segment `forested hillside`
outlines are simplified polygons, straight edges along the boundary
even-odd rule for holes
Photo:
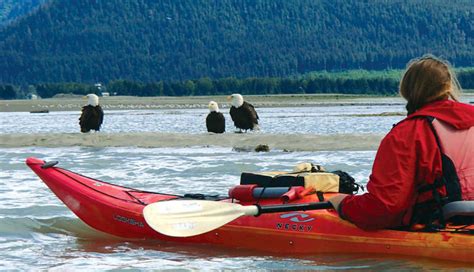
[[[427,1],[421,0],[406,1],[320,0],[172,0],[86,0],[64,1],[50,1],[33,14],[0,30],[0,83],[25,84],[52,82],[78,82],[82,83],[105,82],[121,79],[143,82],[174,81],[207,77],[214,79],[229,77],[279,77],[323,70],[403,68],[409,59],[427,53],[432,53],[446,58],[457,67],[474,66],[474,1],[466,0]]]
[[[47,0],[0,0],[0,28],[16,19],[33,11],[41,4]]]

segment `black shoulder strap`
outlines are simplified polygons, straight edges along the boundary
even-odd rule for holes
[[[427,224],[426,229],[436,229],[434,221],[435,222],[437,219],[442,228],[445,224],[442,206],[450,202],[462,200],[460,183],[457,174],[455,166],[451,159],[445,154],[442,151],[439,137],[433,125],[434,117],[426,116],[426,118],[435,138],[441,154],[442,170],[442,176],[435,180],[433,184],[426,184],[417,188],[419,194],[430,191],[432,192],[433,200],[417,204],[414,208],[412,219],[412,224],[417,222]],[[442,197],[437,190],[444,186],[446,190],[446,197]]]
[[[440,181],[434,182],[439,184],[439,186],[446,186],[447,200],[446,202],[458,201],[462,200],[461,189],[459,178],[454,164],[452,160],[445,154],[442,151],[440,142],[439,137],[433,125],[434,117],[428,116],[427,118],[431,129],[434,135],[439,149],[441,153],[442,165],[442,172],[443,174]]]

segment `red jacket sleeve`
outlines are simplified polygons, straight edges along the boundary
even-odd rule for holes
[[[362,229],[377,229],[401,226],[404,218],[416,201],[417,194],[416,186],[422,182],[432,182],[441,172],[441,158],[435,137],[427,121],[423,117],[404,121],[393,128],[382,141],[377,152],[367,187],[368,192],[362,195],[347,196],[341,203],[340,210],[342,217],[352,222]]]

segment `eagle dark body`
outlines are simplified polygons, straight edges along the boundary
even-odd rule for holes
[[[225,131],[225,120],[224,115],[220,112],[211,112],[207,115],[206,119],[206,123],[207,131],[209,132],[220,133],[224,133]]]
[[[249,129],[252,130],[254,129],[254,126],[258,124],[258,120],[259,118],[255,109],[254,106],[244,101],[242,105],[243,106],[241,106],[237,108],[233,106],[230,109],[230,114],[235,126],[240,129],[247,130]]]
[[[99,131],[102,123],[104,114],[102,109],[99,104],[98,106],[87,105],[82,108],[82,113],[79,119],[80,129],[81,127],[81,132],[88,132],[91,130]]]

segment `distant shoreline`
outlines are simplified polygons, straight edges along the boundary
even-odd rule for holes
[[[245,100],[257,107],[284,107],[307,106],[331,106],[388,104],[403,104],[403,100],[400,97],[360,95],[324,94],[301,95],[244,95]],[[173,97],[164,96],[162,97],[145,97],[123,96],[100,97],[100,105],[106,110],[175,109],[206,109],[210,100],[216,101],[221,109],[229,108],[230,106],[225,96],[195,96]],[[73,97],[54,98],[31,100],[0,100],[0,112],[27,112],[47,110],[50,111],[79,111],[86,101],[80,96],[71,96]]]
[[[363,95],[323,94],[297,94],[293,95],[244,95],[245,99],[256,107],[295,107],[318,106],[345,106],[384,105],[404,105],[405,103],[403,99],[397,96]],[[100,97],[100,103],[104,110],[142,110],[165,109],[207,109],[208,102],[212,100],[217,102],[222,110],[230,107],[226,96],[195,96],[173,97],[164,96],[162,97],[142,97],[122,96]],[[86,102],[81,96],[73,96],[71,97],[42,99],[32,100],[0,100],[0,112],[14,112],[63,111],[80,111],[82,107]],[[464,93],[461,100],[467,103],[474,103],[474,93]]]

